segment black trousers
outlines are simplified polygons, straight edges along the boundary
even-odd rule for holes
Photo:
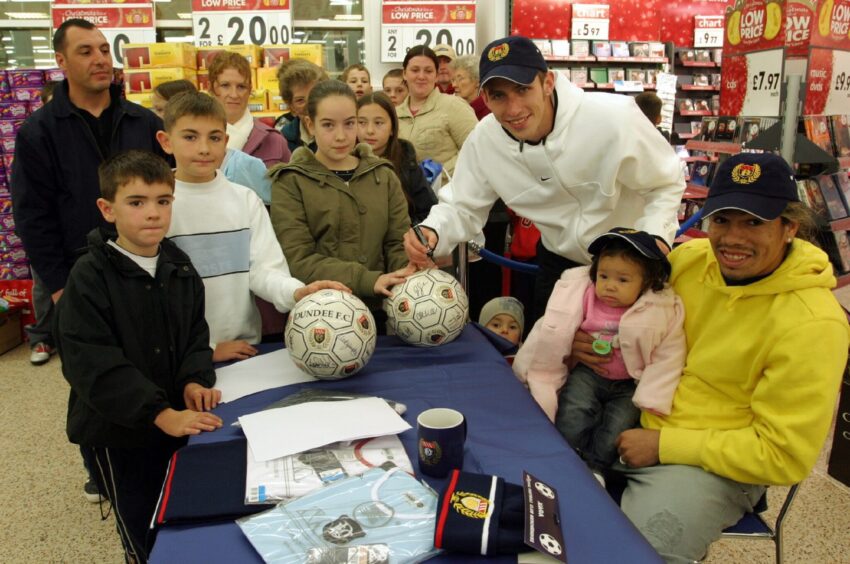
[[[100,492],[111,504],[127,562],[147,563],[155,536],[153,532],[148,531],[163,484],[169,460],[175,451],[187,441],[174,439],[164,441],[161,445],[151,448],[128,449],[82,446],[83,455]]]
[[[530,327],[545,313],[546,306],[555,284],[560,277],[564,270],[580,266],[580,264],[552,252],[544,247],[541,239],[537,246],[537,258],[540,269],[535,281],[534,292],[534,310],[526,320],[526,335],[530,331]]]

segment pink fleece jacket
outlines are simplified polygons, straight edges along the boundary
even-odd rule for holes
[[[685,362],[687,347],[683,326],[684,310],[681,300],[669,287],[659,292],[646,291],[622,316],[619,329],[620,347],[628,373],[639,382],[633,400],[636,407],[666,415],[670,413],[674,394]],[[562,359],[570,354],[574,336],[584,319],[583,296],[590,284],[589,267],[584,266],[566,270],[555,286],[548,302],[544,316],[536,323],[514,360],[513,369],[517,377],[527,385],[532,395],[550,419],[554,421],[558,405],[558,393],[566,381],[568,370]]]

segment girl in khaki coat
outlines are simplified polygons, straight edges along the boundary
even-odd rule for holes
[[[309,95],[305,124],[316,140],[317,148],[315,154],[303,146],[297,149],[289,163],[275,167],[269,172],[273,179],[271,215],[276,234],[294,276],[306,283],[323,279],[336,280],[346,285],[371,308],[380,329],[385,319],[378,296],[390,295],[389,289],[416,270],[408,262],[403,246],[403,236],[410,226],[405,195],[390,163],[373,155],[367,144],[356,145],[357,126],[355,96],[348,86],[338,81],[326,81],[316,85]]]

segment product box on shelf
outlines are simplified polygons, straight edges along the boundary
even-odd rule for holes
[[[14,102],[0,102],[0,119],[14,119],[18,118],[21,119],[26,117],[30,111],[27,102],[20,102],[16,101]]]
[[[30,278],[30,273],[29,264],[25,262],[17,263],[0,263],[0,280],[21,280]]]
[[[711,52],[708,50],[701,49],[695,51],[695,58],[696,62],[703,62],[701,63],[711,62]]]
[[[280,95],[280,94],[274,91],[269,91],[269,111],[280,112],[285,112],[288,110],[288,106]]]
[[[254,88],[267,90],[270,92],[279,92],[280,88],[277,76],[278,69],[273,67],[264,67],[256,69],[256,79],[254,83]]]
[[[0,93],[6,93],[10,92],[10,86],[8,80],[7,71],[3,70],[0,70]]]
[[[714,64],[721,65],[722,63],[722,50],[723,49],[720,48],[716,49],[712,49],[711,52],[712,60],[716,63]]]
[[[0,137],[15,137],[18,131],[23,124],[25,120],[23,119],[18,118],[14,119],[0,119]]]
[[[533,39],[532,41],[544,57],[552,55],[552,45],[551,40],[547,39]]]
[[[124,69],[164,68],[179,67],[192,68],[197,68],[196,48],[188,43],[156,43],[134,44],[124,44],[122,50],[124,54]]]
[[[210,92],[209,72],[206,70],[197,70],[197,85],[199,90],[205,92]]]
[[[592,41],[592,54],[597,57],[611,57],[611,44],[606,41]]]
[[[634,42],[630,44],[630,50],[631,56],[638,57],[646,57],[650,56],[649,43],[645,42]]]
[[[25,70],[6,70],[9,85],[11,88],[24,87],[32,87],[40,89],[44,84],[44,74],[42,70],[27,69]]]
[[[0,214],[0,230],[5,231],[15,231],[15,225],[14,218],[12,214],[7,212],[7,213]]]
[[[838,188],[834,182],[832,175],[821,175],[816,177],[820,189],[827,207],[830,220],[837,220],[847,217],[847,210]]]
[[[833,146],[830,134],[829,119],[825,116],[803,116],[805,130],[807,138],[829,154],[833,154]]]
[[[624,68],[612,68],[614,67],[608,69],[608,82],[612,83],[616,81],[622,81],[626,80],[626,73]],[[640,79],[635,79],[641,82],[644,81]]]
[[[324,67],[322,44],[293,44],[289,46],[291,59],[302,59],[307,60],[321,67]]]
[[[290,53],[290,45],[272,45],[270,46],[265,46],[263,50],[263,67],[273,68],[278,67],[281,63],[289,60],[291,56]]]
[[[680,60],[684,63],[691,62],[696,62],[696,55],[694,50],[684,50],[679,53]]]
[[[845,157],[850,156],[850,116],[846,115],[834,115],[829,118],[832,132],[832,136],[834,147],[834,154],[839,157]]]
[[[829,212],[818,183],[814,178],[806,178],[797,181],[797,188],[798,194],[802,202],[808,205],[813,212],[825,220],[829,221]]]
[[[640,82],[644,84],[650,84],[647,80],[647,74],[646,69],[629,69],[626,73],[626,79],[630,81],[635,81]]]
[[[591,67],[589,70],[589,77],[590,81],[596,84],[604,84],[609,82],[608,73],[608,69],[605,67]]]
[[[737,141],[740,133],[738,125],[738,121],[740,118],[727,116],[719,118],[715,135],[715,141],[724,141],[733,142]]]
[[[39,100],[42,87],[12,87],[12,93],[13,97],[16,101],[29,102]]]
[[[572,55],[579,57],[585,57],[590,55],[590,42],[587,40],[573,40],[570,42],[571,46]]]
[[[227,45],[229,46],[209,47],[201,47],[197,49],[197,69],[208,69],[215,56],[222,52],[226,51],[238,53],[247,59],[251,67],[259,67],[262,57],[263,48],[256,45]]]
[[[16,347],[23,342],[22,331],[21,310],[17,308],[4,312],[0,312],[0,355]]]
[[[742,143],[750,143],[758,136],[761,130],[761,118],[744,118],[742,125],[742,137],[741,139]]]
[[[144,92],[142,93],[133,93],[125,94],[126,99],[131,102],[138,104],[146,108],[153,108],[152,97],[152,92]]]
[[[14,231],[10,230],[0,230],[0,248],[14,247],[18,247],[22,245],[22,242],[18,235]]]
[[[840,231],[836,232],[833,232],[837,247],[841,265],[841,272],[850,272],[850,240],[848,240],[848,235],[846,231]]]
[[[611,41],[610,44],[611,52],[611,56],[616,57],[630,57],[630,47],[628,42],[622,41]]]
[[[45,83],[52,82],[61,82],[65,77],[64,70],[57,68],[53,69],[47,69],[43,71],[44,75]]]
[[[14,153],[15,149],[15,137],[2,137],[0,140],[0,149],[4,153]]]
[[[268,91],[264,90],[253,90],[248,102],[248,109],[252,112],[262,112],[268,110]]]
[[[188,80],[193,83],[197,84],[197,74],[195,70],[181,67],[163,68],[131,70],[124,70],[125,94],[151,92],[157,85],[174,80],[183,79]]]
[[[656,42],[648,42],[648,56],[653,57],[666,57],[666,52],[664,43]]]
[[[7,214],[12,213],[12,202],[10,198],[6,197],[0,197],[0,214]]]
[[[588,80],[588,67],[573,67],[571,70],[571,79],[574,84],[581,86],[587,84]]]
[[[571,54],[570,44],[569,40],[558,40],[556,39],[551,41],[552,45],[552,56],[563,57],[570,56]]]
[[[0,263],[23,263],[27,262],[27,257],[23,247],[8,247],[6,248],[0,248]]]

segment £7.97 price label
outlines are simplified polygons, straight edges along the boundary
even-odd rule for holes
[[[264,45],[289,44],[291,37],[291,14],[289,0],[192,0],[192,21],[196,46],[245,45],[243,44]]]
[[[414,2],[385,1],[383,5],[381,37],[381,62],[401,62],[410,48],[420,44],[433,48],[439,44],[449,45],[454,49],[458,56],[474,54],[476,50],[475,37],[476,9],[475,2],[424,1]]]

